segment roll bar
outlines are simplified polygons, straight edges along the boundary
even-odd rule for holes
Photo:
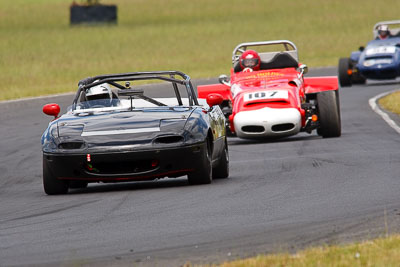
[[[246,51],[248,47],[256,46],[260,46],[277,45],[282,44],[284,47],[286,51],[295,51],[295,53],[298,60],[297,52],[297,48],[296,46],[293,42],[286,40],[275,40],[273,41],[266,41],[250,42],[242,43],[236,46],[232,54],[232,63],[235,63],[238,59],[242,53]]]
[[[134,72],[114,74],[110,74],[100,75],[83,79],[78,82],[78,90],[74,98],[72,106],[72,110],[75,110],[78,102],[79,97],[82,91],[97,85],[104,83],[108,83],[118,88],[122,89],[126,89],[125,87],[117,83],[121,81],[154,80],[161,80],[171,82],[176,96],[179,104],[182,104],[182,101],[177,85],[178,84],[184,85],[187,91],[188,96],[189,100],[189,105],[199,105],[190,77],[184,73],[179,71],[156,71],[152,72]]]

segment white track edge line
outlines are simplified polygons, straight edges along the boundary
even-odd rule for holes
[[[379,107],[377,104],[377,100],[385,96],[395,92],[400,90],[398,89],[396,89],[391,91],[383,93],[382,93],[370,99],[369,100],[369,104],[373,111],[375,112],[383,118],[389,126],[393,128],[396,132],[400,134],[400,127],[390,118],[388,114],[381,109]]]

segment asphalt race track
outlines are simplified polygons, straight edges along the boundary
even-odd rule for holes
[[[54,102],[61,104],[63,113],[72,99],[72,95],[0,103],[0,266],[17,265],[98,265],[179,266],[189,261],[193,263],[214,263],[268,252],[291,251],[322,243],[333,244],[376,237],[400,231],[400,136],[368,106],[368,100],[381,93],[399,88],[400,84],[384,82],[340,89],[342,120],[342,134],[341,138],[323,139],[315,134],[302,134],[288,138],[272,141],[253,141],[229,138],[231,175],[229,179],[215,180],[211,185],[189,186],[185,177],[148,182],[117,184],[94,184],[83,190],[76,190],[64,196],[48,196],[43,193],[40,137],[51,118],[40,112],[43,104]],[[337,75],[334,68],[310,70],[315,75]]]

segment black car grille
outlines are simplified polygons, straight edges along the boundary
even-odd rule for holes
[[[151,160],[146,160],[128,161],[106,162],[99,162],[85,163],[85,168],[87,172],[97,174],[130,174],[146,172],[158,168],[159,164],[159,161],[155,159]]]

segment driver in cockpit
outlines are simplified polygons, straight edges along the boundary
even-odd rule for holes
[[[379,25],[377,29],[378,31],[378,37],[377,35],[376,40],[382,40],[392,37],[391,33],[389,29],[388,25]]]
[[[243,72],[249,72],[256,71],[260,70],[261,61],[260,57],[256,51],[252,50],[247,50],[240,55],[239,63],[241,68]]]
[[[86,101],[88,101],[89,106],[101,106],[106,107],[117,106],[119,103],[119,99],[114,96],[113,98],[113,94],[110,85],[106,83],[104,83],[87,89],[85,95]]]

